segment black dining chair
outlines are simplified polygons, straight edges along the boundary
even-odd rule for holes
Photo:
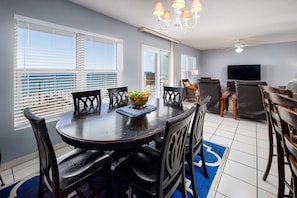
[[[128,89],[127,87],[118,87],[116,88],[111,88],[107,89],[109,97],[109,104],[110,108],[116,108],[126,106],[128,105],[128,99],[127,95]]]
[[[0,178],[1,186],[4,186],[5,185],[1,176],[0,174]],[[1,166],[1,150],[0,152],[0,168]]]
[[[101,94],[100,90],[93,90],[89,91],[75,92],[72,93],[74,104],[74,108],[75,114],[88,113],[98,112],[100,110],[101,106]]]
[[[160,151],[156,150],[151,147],[147,146],[142,147],[133,153],[115,169],[115,177],[117,178],[119,187],[119,195],[123,192],[135,196],[133,195],[144,197],[156,197],[161,198],[166,197],[170,197],[177,188],[182,192],[182,197],[186,197],[185,180],[185,155],[187,134],[189,129],[192,116],[195,110],[195,107],[192,108],[177,116],[166,121],[165,138]],[[122,187],[127,184],[126,188]]]
[[[179,108],[182,108],[183,106],[183,100],[185,93],[185,89],[180,87],[178,87],[164,86],[163,95],[163,100],[164,104],[169,105],[175,106]],[[155,142],[153,146],[154,146],[158,149],[160,149],[160,147],[163,141],[164,137],[164,132],[160,133],[160,135],[161,136],[154,141]]]
[[[83,196],[83,194],[79,189],[83,184],[90,183],[96,177],[101,176],[105,178],[105,182],[99,190],[106,190],[107,196],[111,196],[111,158],[103,152],[91,150],[75,149],[60,157],[56,158],[55,152],[49,136],[46,124],[45,119],[37,116],[31,112],[30,108],[24,108],[24,115],[29,121],[32,127],[37,143],[39,155],[40,173],[38,197],[42,197],[45,192],[49,193],[53,197],[66,197],[75,190],[79,196]]]
[[[276,152],[275,154],[274,149],[276,147],[274,138],[275,134],[274,130],[273,129],[271,121],[271,117],[269,108],[268,93],[274,93],[286,95],[292,98],[293,97],[293,93],[291,90],[287,90],[267,85],[259,85],[260,91],[261,91],[262,99],[263,104],[266,115],[267,124],[268,132],[269,149],[268,156],[267,164],[265,169],[264,174],[262,178],[264,181],[266,180],[271,168],[273,157],[274,156],[276,156]]]
[[[203,144],[203,132],[204,120],[207,109],[207,106],[210,100],[211,100],[211,96],[208,96],[202,100],[201,103],[197,103],[195,112],[193,120],[191,126],[191,131],[188,135],[186,146],[186,162],[189,164],[191,183],[192,183],[193,195],[196,198],[198,198],[197,183],[195,173],[195,168],[194,164],[196,155],[200,155],[202,163],[204,174],[205,177],[208,178],[208,174],[204,155]]]
[[[164,104],[180,106],[182,106],[182,103],[185,95],[185,91],[184,88],[180,87],[178,87],[164,86],[163,94],[163,98]]]
[[[297,112],[281,106],[278,106],[277,108],[279,115],[281,123],[282,133],[283,144],[285,152],[286,160],[287,161],[291,171],[291,184],[287,183],[287,185],[289,189],[289,197],[297,198],[297,138],[296,134],[292,133],[297,131]]]
[[[278,173],[278,197],[283,197],[288,195],[285,195],[285,188],[286,186],[290,188],[290,185],[288,185],[290,182],[286,180],[285,173],[288,169],[284,168],[287,164],[285,161],[285,151],[283,139],[283,131],[280,119],[279,113],[277,109],[278,105],[289,109],[297,109],[297,100],[281,94],[277,94],[269,92],[267,97],[268,97],[270,112],[272,126],[274,131],[275,131],[277,155]]]
[[[195,112],[194,116],[188,136],[186,143],[186,150],[185,157],[186,161],[189,166],[189,169],[190,175],[193,191],[193,196],[198,198],[197,184],[195,175],[195,171],[194,164],[196,155],[200,155],[202,163],[202,165],[205,177],[209,178],[208,177],[208,174],[204,155],[203,144],[203,132],[204,120],[207,109],[207,106],[211,99],[211,96],[208,96],[202,100],[201,103],[197,103]],[[155,140],[155,147],[158,151],[160,149],[164,140],[164,137],[161,137]]]

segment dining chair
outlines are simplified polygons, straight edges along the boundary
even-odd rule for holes
[[[128,105],[128,99],[127,95],[128,89],[127,87],[118,87],[116,88],[111,88],[107,89],[109,97],[109,104],[110,108],[116,108],[126,106]]]
[[[49,193],[53,197],[66,197],[75,190],[79,196],[83,196],[83,193],[79,189],[83,184],[90,183],[96,177],[100,176],[105,178],[105,182],[99,190],[106,190],[107,195],[111,196],[111,170],[110,172],[111,164],[111,158],[103,152],[99,151],[80,149],[74,149],[58,158],[56,158],[55,152],[49,136],[47,127],[44,118],[41,118],[31,112],[30,108],[24,108],[24,115],[29,121],[32,127],[36,140],[38,148],[39,156],[40,175],[38,197],[42,197],[45,192]]]
[[[195,107],[190,108],[183,113],[167,120],[166,125],[164,142],[160,150],[156,150],[149,146],[145,146],[132,153],[131,156],[121,163],[115,170],[115,175],[118,180],[119,190],[120,195],[122,191],[126,192],[132,196],[151,197],[156,197],[161,198],[166,197],[170,197],[177,188],[182,192],[182,197],[186,197],[185,180],[185,155],[187,134],[189,129],[192,116],[195,110]],[[126,183],[126,187],[122,186]]]
[[[195,157],[200,154],[203,169],[205,178],[208,178],[208,173],[205,160],[203,146],[203,132],[204,120],[207,109],[207,106],[210,100],[211,100],[211,96],[208,96],[202,100],[201,103],[197,103],[195,112],[193,120],[191,126],[190,134],[188,134],[188,136],[186,144],[186,161],[189,166],[190,170],[190,175],[193,192],[193,197],[198,198],[197,183],[195,173],[195,165],[194,167]]]
[[[5,185],[1,176],[0,174],[0,178],[1,186],[4,186]],[[1,150],[0,152],[0,168],[1,166]]]
[[[190,131],[188,134],[186,144],[186,148],[185,159],[188,165],[189,165],[189,169],[192,186],[193,192],[193,196],[197,198],[198,198],[197,185],[195,174],[195,170],[194,165],[196,155],[200,155],[203,169],[204,173],[204,176],[208,178],[208,174],[206,166],[205,157],[204,159],[203,140],[203,132],[204,120],[207,109],[207,105],[211,99],[211,96],[208,96],[202,100],[201,103],[196,103],[196,109],[194,115],[193,120],[191,123]],[[164,136],[156,139],[155,143],[155,147],[158,151],[160,149],[164,140]]]
[[[191,83],[189,79],[183,79],[181,80],[183,85],[185,89],[185,95],[184,100],[187,99],[189,100],[194,98],[196,102],[200,102],[200,98],[198,90],[198,87],[194,84]]]
[[[297,136],[292,133],[293,131],[297,132],[297,112],[281,106],[278,106],[277,108],[279,115],[281,123],[282,133],[283,144],[285,152],[286,160],[287,161],[291,171],[291,183],[286,185],[289,187],[289,196],[295,198],[297,197]]]
[[[271,93],[269,92],[267,95],[269,103],[269,106],[271,119],[273,130],[275,131],[277,156],[278,172],[278,197],[282,197],[286,196],[285,193],[285,187],[290,183],[286,180],[285,175],[285,171],[288,169],[285,169],[285,155],[283,139],[283,134],[282,127],[279,114],[276,106],[280,106],[285,107],[291,109],[297,109],[297,100],[281,94]]]
[[[217,79],[203,79],[201,78],[198,83],[199,90],[200,94],[200,100],[201,100],[208,96],[211,96],[211,99],[208,105],[208,111],[215,113],[219,113],[222,118],[226,109],[226,101],[230,95],[230,91],[226,91],[222,93],[221,88],[220,81]]]
[[[180,87],[163,86],[163,100],[164,104],[169,105],[176,106],[174,107],[182,108],[183,106],[183,104],[182,104],[185,92],[185,89]],[[160,145],[162,144],[164,137],[164,132],[159,133],[160,137],[154,140],[155,144],[155,148],[160,149]]]
[[[88,113],[98,112],[100,110],[101,106],[101,94],[100,90],[90,90],[92,91],[73,92],[72,95],[74,103],[74,108],[75,114]]]
[[[274,151],[275,146],[276,148],[274,137],[275,131],[274,133],[271,121],[271,117],[269,107],[269,103],[267,93],[274,93],[286,95],[291,98],[294,96],[293,95],[292,91],[266,85],[259,85],[260,90],[262,97],[262,101],[264,109],[265,110],[267,123],[268,133],[269,148],[267,164],[262,178],[264,181],[266,180],[268,175],[270,171],[273,158],[273,156],[276,156],[276,153]]]
[[[164,86],[163,94],[163,98],[164,104],[179,106],[182,106],[182,104],[184,96],[184,88],[180,87],[178,87]]]

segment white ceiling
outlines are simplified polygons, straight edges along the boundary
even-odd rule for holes
[[[183,33],[177,28],[170,32],[168,36],[176,39],[184,44],[201,50],[226,48],[233,47],[236,42],[241,39],[243,44],[250,46],[273,43],[297,41],[297,0],[200,0],[203,7],[197,26],[186,33]],[[137,27],[145,27],[163,33],[160,29],[156,17],[151,14],[156,0],[68,0],[74,3]],[[173,15],[173,10],[171,7],[171,0],[162,0],[164,8],[171,11],[171,15]],[[186,8],[190,8],[191,0],[186,0]]]

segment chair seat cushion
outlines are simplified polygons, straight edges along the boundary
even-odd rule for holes
[[[92,173],[101,169],[101,167],[107,166],[111,163],[111,159],[108,155],[103,152],[92,150],[74,149],[68,153],[58,158],[57,161],[59,165],[59,171],[61,188],[63,189],[67,188],[69,184],[71,184],[77,180],[79,180]]]
[[[140,190],[149,196],[155,196],[156,194],[157,171],[159,157],[158,152],[155,151],[148,146],[144,148],[142,148],[135,152],[128,158],[115,170],[116,174],[127,181],[131,185],[137,187],[135,188]],[[145,197],[147,196],[142,196]]]
[[[130,162],[130,166],[133,172],[140,178],[145,181],[150,182],[156,182],[157,180],[157,176],[156,172],[157,170],[158,156],[151,153],[150,150],[153,150],[148,147],[146,148],[139,150],[141,151],[136,152],[131,156],[132,158]]]

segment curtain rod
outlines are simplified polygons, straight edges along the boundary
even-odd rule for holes
[[[150,29],[144,27],[140,27],[139,29],[141,32],[145,32],[161,38],[177,43],[179,43],[179,41],[166,35],[160,33]]]

